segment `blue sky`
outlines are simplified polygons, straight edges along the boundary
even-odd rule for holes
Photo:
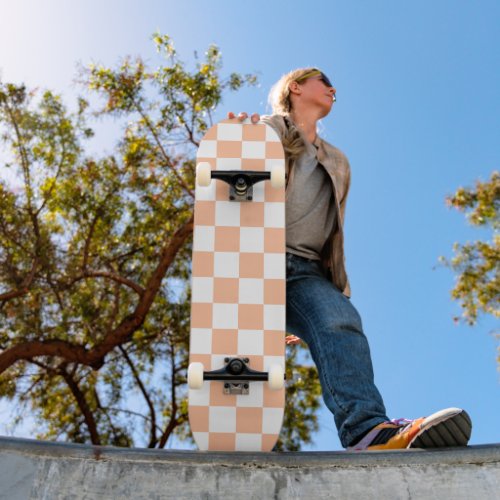
[[[413,2],[352,0],[348,1],[271,2],[197,1],[87,1],[27,0],[4,3],[0,17],[0,75],[4,81],[24,82],[31,87],[49,87],[70,98],[80,92],[74,83],[77,62],[115,64],[122,55],[139,55],[155,64],[156,56],[150,37],[156,29],[171,36],[183,61],[192,62],[194,50],[201,54],[213,42],[221,48],[225,71],[257,72],[260,86],[229,96],[217,112],[221,118],[229,111],[267,112],[267,90],[284,73],[299,66],[314,65],[321,67],[336,85],[338,101],[332,113],[321,124],[321,135],[346,153],[352,166],[352,186],[346,214],[347,266],[353,290],[352,302],[360,311],[371,346],[376,379],[391,417],[416,418],[452,405],[467,408],[474,422],[472,444],[499,442],[500,380],[495,359],[497,343],[490,333],[498,326],[492,318],[482,318],[474,328],[454,324],[451,318],[461,312],[448,293],[455,283],[451,271],[438,266],[439,255],[452,256],[452,244],[487,236],[486,232],[468,227],[462,214],[450,211],[445,204],[445,196],[478,179],[486,180],[500,165],[499,135],[500,131],[500,4],[496,1],[428,1]],[[321,410],[321,430],[309,450],[341,449],[329,411]],[[100,149],[111,151],[110,135],[102,130]]]

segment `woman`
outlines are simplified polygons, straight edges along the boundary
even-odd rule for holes
[[[317,136],[317,121],[327,116],[336,100],[336,90],[323,72],[316,68],[301,68],[284,75],[273,88],[271,95],[273,115],[261,117],[263,121],[273,127],[279,134],[286,152],[287,184],[286,190],[287,304],[287,331],[293,334],[287,337],[287,343],[292,344],[304,340],[308,345],[318,370],[325,403],[334,416],[341,443],[346,449],[367,450],[466,445],[470,436],[472,422],[464,410],[453,408],[440,411],[426,418],[389,420],[381,396],[374,383],[372,364],[368,343],[362,328],[361,318],[349,299],[350,289],[344,263],[343,227],[346,202],[350,183],[350,167],[345,154]],[[255,123],[260,120],[259,114],[252,114],[251,121]],[[239,120],[247,119],[247,113],[239,113]],[[229,113],[227,118],[235,118],[234,113]]]

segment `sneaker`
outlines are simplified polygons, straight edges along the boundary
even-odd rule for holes
[[[413,420],[399,419],[381,423],[368,432],[357,444],[346,449],[349,451],[402,449],[407,448],[431,448],[461,446],[466,446],[470,438],[472,426],[471,420],[466,411],[458,408],[449,408],[435,413],[429,416]]]

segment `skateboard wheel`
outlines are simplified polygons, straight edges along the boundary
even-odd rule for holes
[[[271,183],[272,187],[277,188],[283,188],[285,185],[285,169],[284,165],[276,165],[272,167],[271,174]]]
[[[268,372],[268,384],[270,389],[274,390],[278,390],[283,388],[284,384],[284,371],[281,365],[272,365]]]
[[[197,164],[196,171],[196,178],[198,186],[209,186],[211,182],[211,167],[210,163],[206,162],[201,162]]]
[[[188,384],[189,388],[194,390],[202,388],[203,384],[203,364],[199,362],[194,362],[189,365],[188,370]]]

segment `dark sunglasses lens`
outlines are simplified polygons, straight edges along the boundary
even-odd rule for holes
[[[333,87],[333,86],[328,77],[323,73],[321,73],[321,79],[325,85],[329,87]]]

